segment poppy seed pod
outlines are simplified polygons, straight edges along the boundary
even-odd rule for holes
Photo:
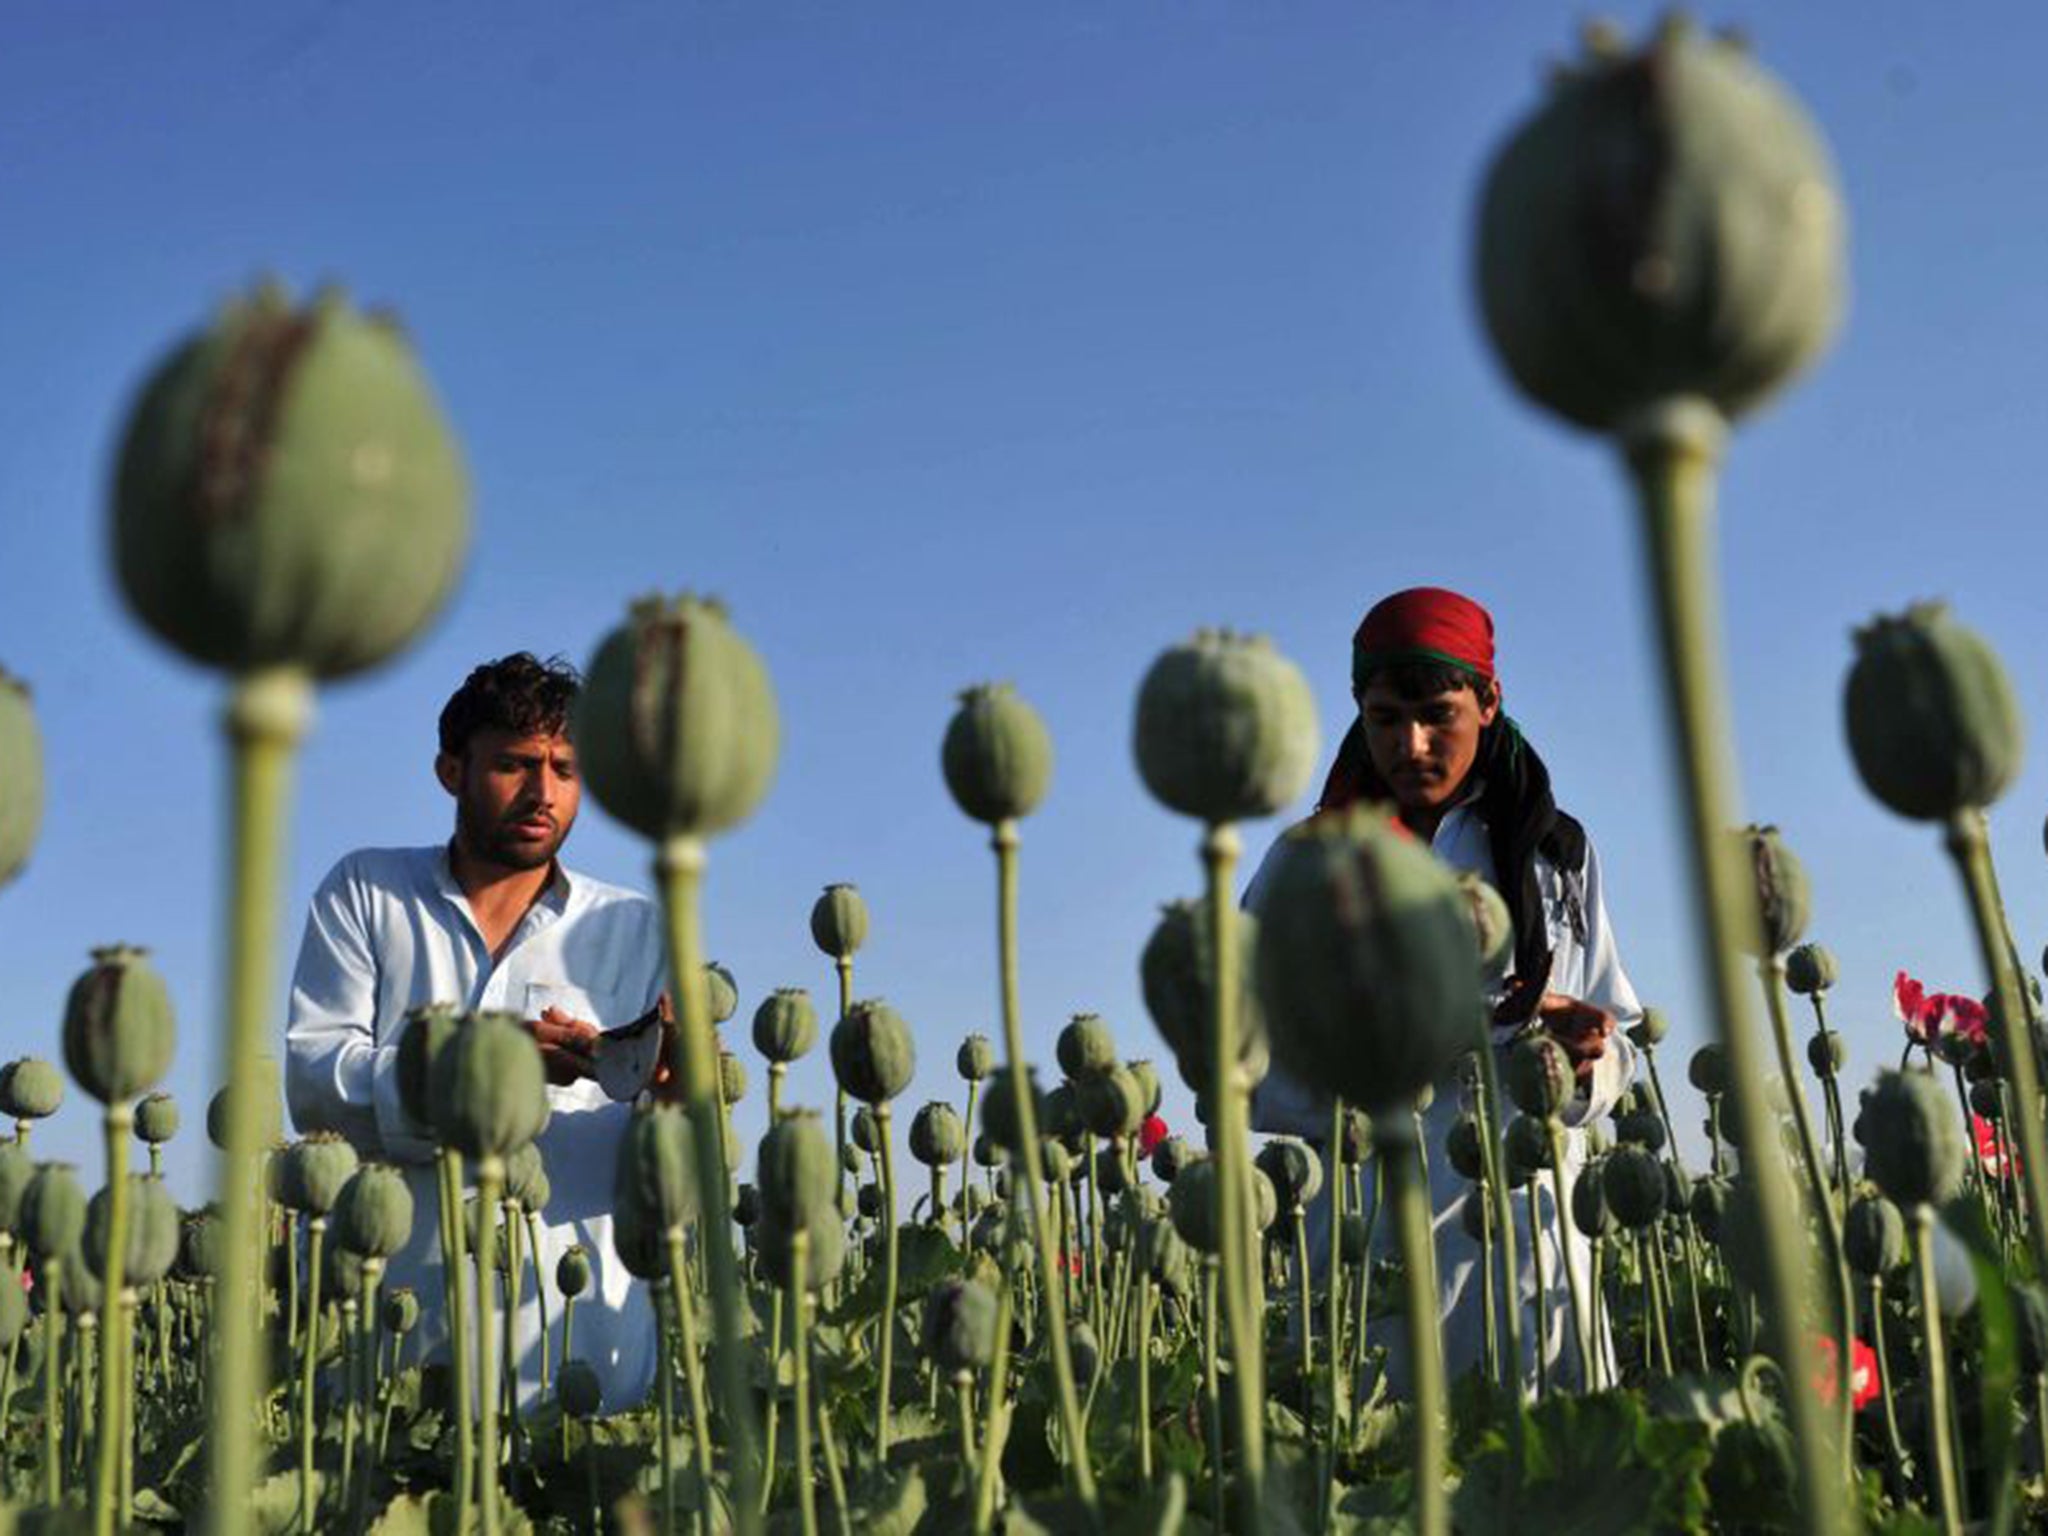
[[[1271,1228],[1278,1219],[1280,1207],[1278,1194],[1271,1179],[1262,1168],[1254,1165],[1249,1182],[1253,1221],[1258,1231],[1264,1232]]]
[[[1491,1223],[1490,1203],[1477,1188],[1466,1192],[1457,1205],[1459,1225],[1463,1233],[1475,1243],[1484,1242]]]
[[[62,1032],[66,1066],[75,1082],[104,1104],[128,1103],[163,1077],[175,1053],[176,1028],[168,990],[139,947],[113,945],[92,950],[94,964],[74,982],[67,997]]]
[[[1719,1178],[1702,1178],[1694,1185],[1688,1207],[1689,1214],[1703,1237],[1710,1241],[1718,1241],[1733,1188],[1727,1180]]]
[[[1258,943],[1257,973],[1275,1057],[1295,1075],[1373,1113],[1411,1100],[1483,1039],[1484,1007],[1475,983],[1472,929],[1456,881],[1440,862],[1374,812],[1358,811],[1318,819],[1288,833],[1271,857]]]
[[[1181,1171],[1202,1155],[1193,1144],[1178,1136],[1170,1136],[1153,1150],[1150,1162],[1154,1176],[1169,1186],[1177,1179]]]
[[[909,1148],[914,1158],[923,1165],[933,1168],[945,1167],[961,1160],[965,1150],[965,1131],[958,1114],[948,1103],[933,1101],[921,1107],[912,1118],[908,1136]]]
[[[1072,1182],[1075,1171],[1075,1160],[1065,1145],[1048,1137],[1041,1142],[1041,1170],[1048,1181],[1055,1184],[1067,1184]]]
[[[1504,899],[1490,881],[1474,871],[1462,871],[1456,877],[1466,901],[1479,956],[1481,986],[1490,993],[1502,985],[1513,958],[1514,934],[1512,919]]]
[[[535,1040],[512,1015],[479,1012],[468,1017],[433,1063],[430,1089],[437,1139],[469,1158],[504,1157],[535,1139],[546,1125],[549,1114],[544,1068]]]
[[[381,1305],[381,1318],[384,1328],[391,1334],[401,1336],[412,1332],[420,1320],[420,1307],[417,1294],[410,1285],[390,1288],[384,1295]]]
[[[1012,1066],[1002,1066],[992,1072],[982,1098],[981,1117],[982,1133],[995,1148],[1009,1153],[1021,1150],[1020,1130],[1015,1115],[1015,1095],[1009,1076],[1018,1069]],[[1024,1070],[1035,1124],[1042,1128],[1045,1123],[1045,1099],[1037,1085],[1035,1069],[1027,1066]]]
[[[402,1018],[395,1064],[395,1078],[401,1105],[408,1117],[424,1129],[432,1124],[430,1087],[433,1064],[462,1023],[464,1015],[450,1004],[426,1004],[407,1009]]]
[[[557,1290],[566,1298],[580,1297],[589,1287],[592,1280],[592,1267],[588,1251],[580,1244],[574,1244],[563,1251],[557,1263],[555,1274]]]
[[[282,1156],[280,1203],[309,1217],[326,1218],[333,1210],[345,1186],[358,1170],[360,1160],[353,1145],[332,1132],[316,1132],[292,1144]]]
[[[29,1317],[28,1294],[20,1284],[0,1285],[0,1349],[12,1350],[27,1328]]]
[[[1664,1041],[1669,1031],[1669,1020],[1661,1009],[1647,1005],[1642,1011],[1639,1021],[1629,1029],[1628,1034],[1632,1043],[1643,1049],[1653,1049]]]
[[[1596,1241],[1607,1236],[1614,1226],[1613,1214],[1607,1203],[1605,1185],[1596,1166],[1583,1171],[1573,1184],[1570,1203],[1573,1224],[1581,1234]]]
[[[798,987],[777,988],[757,1008],[752,1020],[752,1040],[758,1052],[771,1063],[789,1064],[806,1055],[815,1045],[818,1027],[816,1011],[806,990]]]
[[[86,1197],[70,1164],[46,1163],[39,1166],[23,1191],[17,1234],[34,1257],[40,1261],[71,1255],[79,1242],[85,1222]]]
[[[971,1279],[942,1282],[928,1294],[923,1317],[923,1342],[925,1353],[936,1369],[945,1375],[982,1369],[991,1362],[995,1350],[998,1308],[995,1294],[986,1285]]]
[[[1040,715],[1007,684],[984,684],[963,691],[942,743],[942,770],[947,787],[959,808],[972,819],[992,826],[1027,816],[1042,800],[1052,777],[1053,751],[1049,733]]]
[[[1897,1268],[1906,1261],[1907,1241],[1903,1217],[1898,1207],[1883,1195],[1870,1195],[1858,1199],[1851,1204],[1843,1219],[1843,1253],[1852,1268],[1865,1279],[1877,1279]]]
[[[1980,635],[1954,620],[1943,603],[1914,604],[1900,617],[1880,616],[1854,634],[1856,657],[1845,685],[1844,712],[1851,755],[1866,789],[1892,812],[1913,820],[1940,820],[1994,803],[2017,777],[2023,753],[2023,723],[2010,681],[1997,655]]]
[[[956,1054],[956,1069],[964,1081],[978,1083],[988,1078],[995,1066],[994,1048],[988,1037],[977,1033],[968,1036],[963,1040]]]
[[[658,1238],[685,1226],[698,1214],[698,1188],[691,1132],[683,1111],[670,1104],[634,1112],[628,1123],[614,1173],[615,1205],[632,1205]]]
[[[1162,1038],[1174,1052],[1183,1080],[1200,1093],[1210,1080],[1209,1040],[1213,967],[1208,913],[1204,903],[1179,899],[1162,907],[1160,917],[1140,956],[1140,977],[1145,1006]],[[1268,1049],[1264,1019],[1256,984],[1256,953],[1260,922],[1252,913],[1237,912],[1231,925],[1238,947],[1239,998],[1236,1013],[1241,1074],[1248,1087],[1266,1077]]]
[[[1100,1345],[1094,1331],[1085,1321],[1075,1321],[1069,1326],[1068,1341],[1070,1358],[1077,1383],[1084,1386],[1094,1381],[1100,1362]]]
[[[1504,1128],[1502,1146],[1510,1169],[1529,1176],[1553,1166],[1553,1151],[1545,1119],[1522,1113],[1512,1118]]]
[[[1786,957],[1786,985],[1793,993],[1805,996],[1816,996],[1829,990],[1839,978],[1835,958],[1825,946],[1815,942],[1806,942],[1793,947]]]
[[[1559,74],[1544,104],[1515,130],[1487,171],[1478,220],[1476,279],[1487,331],[1506,369],[1525,395],[1579,427],[1607,432],[1641,409],[1678,397],[1704,398],[1733,420],[1816,357],[1837,326],[1844,288],[1843,217],[1833,166],[1820,137],[1797,102],[1734,43],[1667,22],[1639,52],[1595,55]]]
[[[1615,1131],[1617,1142],[1637,1146],[1653,1153],[1661,1151],[1666,1141],[1666,1129],[1662,1118],[1653,1111],[1642,1108],[1616,1117]]]
[[[1056,1040],[1056,1059],[1069,1080],[1078,1080],[1088,1075],[1105,1071],[1117,1063],[1117,1053],[1114,1039],[1107,1024],[1096,1013],[1075,1014]]]
[[[743,1062],[732,1052],[720,1051],[718,1059],[718,1072],[719,1094],[723,1103],[729,1106],[740,1103],[745,1097],[747,1086],[747,1074]]]
[[[1346,1106],[1339,1122],[1339,1160],[1344,1166],[1355,1167],[1363,1164],[1373,1147],[1373,1129],[1370,1117],[1361,1110]]]
[[[1137,703],[1134,742],[1138,768],[1151,795],[1170,809],[1214,825],[1270,815],[1288,805],[1305,789],[1319,748],[1315,698],[1301,672],[1264,638],[1206,629],[1158,656],[1142,682]]]
[[[1695,1051],[1688,1063],[1688,1078],[1694,1088],[1708,1098],[1715,1098],[1725,1094],[1730,1083],[1725,1055],[1719,1045],[1703,1045]]]
[[[539,1212],[545,1209],[551,1195],[551,1185],[543,1158],[537,1145],[530,1143],[506,1157],[502,1198],[526,1212]]]
[[[9,1064],[0,1078],[0,1113],[17,1121],[31,1121],[51,1116],[61,1106],[63,1095],[63,1079],[53,1064],[39,1057],[21,1057]]]
[[[6,786],[0,792],[0,886],[12,881],[24,868],[38,836],[44,808],[44,778],[41,741],[27,685],[0,668],[0,786]]]
[[[1661,1165],[1653,1155],[1640,1148],[1621,1145],[1600,1164],[1600,1178],[1606,1203],[1620,1224],[1632,1231],[1651,1226],[1665,1213],[1669,1187]]]
[[[1216,1168],[1212,1159],[1204,1157],[1191,1162],[1178,1173],[1168,1190],[1169,1212],[1173,1226],[1182,1240],[1201,1255],[1215,1255],[1219,1250],[1216,1204],[1217,1190]]]
[[[0,1236],[12,1236],[19,1232],[22,1200],[26,1187],[35,1174],[36,1166],[28,1152],[14,1142],[0,1142]]]
[[[987,1169],[994,1169],[1002,1166],[1004,1159],[1003,1149],[984,1131],[975,1136],[971,1149],[971,1156],[975,1166]]]
[[[687,595],[672,600],[642,599],[598,647],[576,702],[573,731],[585,787],[611,815],[651,840],[707,836],[727,829],[749,816],[768,791],[779,750],[779,716],[767,670],[752,646],[731,627],[721,606]]]
[[[775,1285],[787,1288],[794,1279],[792,1235],[802,1229],[809,1237],[804,1279],[806,1292],[817,1292],[838,1277],[846,1256],[846,1234],[835,1210],[828,1210],[806,1225],[789,1224],[765,1211],[754,1232],[761,1267]],[[873,1186],[866,1186],[861,1193],[866,1194]]]
[[[170,1141],[176,1134],[180,1124],[180,1117],[177,1103],[170,1093],[159,1091],[148,1094],[137,1103],[135,1111],[135,1131],[138,1138],[147,1145],[160,1146]]]
[[[159,1179],[128,1173],[126,1231],[123,1249],[122,1284],[125,1289],[145,1289],[167,1274],[178,1255],[180,1243],[180,1219],[177,1207]],[[109,1190],[103,1187],[88,1202],[80,1238],[80,1254],[91,1273],[104,1282],[107,1270],[110,1209]]]
[[[597,1371],[586,1359],[573,1358],[562,1363],[557,1383],[557,1391],[563,1414],[575,1420],[587,1420],[598,1415],[602,1409],[602,1386]]]
[[[836,883],[827,886],[814,904],[810,917],[810,927],[814,942],[821,951],[837,960],[849,960],[865,942],[869,928],[868,911],[857,888],[852,884]]]
[[[830,1054],[836,1080],[851,1097],[870,1105],[882,1104],[898,1096],[909,1084],[915,1072],[915,1042],[908,1025],[895,1010],[876,998],[856,1003],[834,1028],[830,1038]]]
[[[179,1247],[175,1266],[183,1278],[196,1281],[217,1278],[222,1268],[222,1223],[216,1211],[207,1209],[186,1216],[180,1224]]]
[[[734,1191],[732,1213],[734,1222],[743,1229],[750,1228],[760,1219],[762,1207],[759,1189],[755,1184],[743,1182],[737,1185]]]
[[[1846,1061],[1846,1047],[1842,1035],[1834,1032],[1821,1032],[1811,1036],[1806,1047],[1809,1063],[1816,1075],[1824,1078],[1839,1075]]]
[[[1774,826],[1753,824],[1734,834],[1744,869],[1756,892],[1764,956],[1779,955],[1796,944],[1806,928],[1811,908],[1811,889],[1803,864],[1793,855]]]
[[[1509,1098],[1522,1113],[1540,1120],[1555,1116],[1572,1097],[1576,1086],[1572,1063],[1563,1048],[1549,1035],[1533,1034],[1521,1038],[1508,1053],[1503,1073]]]
[[[266,1062],[257,1082],[257,1144],[268,1147],[278,1146],[282,1139],[282,1109],[273,1066]],[[224,1087],[215,1092],[208,1101],[206,1127],[208,1140],[216,1149],[225,1150],[231,1089]]]
[[[1454,1171],[1467,1180],[1479,1180],[1483,1175],[1483,1152],[1478,1122],[1467,1113],[1454,1121],[1446,1136],[1446,1157]]]
[[[823,1129],[820,1117],[810,1110],[787,1113],[761,1139],[757,1160],[757,1185],[763,1212],[790,1227],[821,1221],[836,1205],[840,1182],[836,1150]]]
[[[387,314],[360,314],[330,290],[295,312],[277,287],[267,286],[226,306],[208,329],[181,342],[145,383],[125,424],[113,489],[113,542],[117,574],[129,608],[176,651],[207,666],[238,674],[288,665],[327,679],[357,673],[390,657],[424,629],[453,589],[469,540],[468,488],[456,444],[399,325]]]
[[[1293,1137],[1274,1137],[1267,1141],[1256,1158],[1256,1166],[1270,1181],[1274,1190],[1278,1210],[1290,1214],[1311,1204],[1320,1192],[1323,1181],[1323,1169],[1320,1159],[1304,1141]]]
[[[880,1123],[872,1108],[863,1105],[855,1110],[849,1121],[849,1139],[852,1145],[870,1156],[879,1155],[882,1139]]]
[[[1158,1114],[1163,1100],[1163,1091],[1157,1070],[1150,1058],[1142,1058],[1125,1062],[1125,1067],[1139,1086],[1142,1106],[1141,1119]]]
[[[1091,1134],[1105,1139],[1134,1136],[1142,1125],[1146,1112],[1144,1091],[1135,1075],[1120,1063],[1081,1078],[1075,1084],[1075,1098],[1083,1124]]]
[[[1904,1210],[1943,1201],[1961,1184],[1967,1158],[1955,1116],[1939,1084],[1925,1073],[1884,1071],[1863,1091],[1856,1132],[1866,1150],[1865,1171],[1888,1198]]]
[[[404,1175],[388,1164],[363,1164],[343,1187],[334,1209],[332,1224],[338,1244],[366,1258],[388,1259],[397,1254],[411,1236],[414,1218],[414,1201]]]

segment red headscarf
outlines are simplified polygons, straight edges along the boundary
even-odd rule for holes
[[[1369,673],[1393,662],[1432,661],[1456,665],[1488,683],[1494,680],[1494,624],[1486,609],[1467,597],[1444,588],[1418,587],[1397,592],[1379,601],[1365,616],[1353,638],[1353,687],[1361,687]]]

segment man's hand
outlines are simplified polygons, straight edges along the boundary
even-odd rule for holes
[[[1558,993],[1545,991],[1537,1007],[1536,1017],[1539,1024],[1564,1050],[1573,1064],[1577,1081],[1584,1084],[1606,1051],[1608,1041],[1617,1026],[1614,1015],[1596,1005]]]
[[[662,1043],[652,1085],[652,1093],[656,1102],[664,1104],[680,1104],[683,1098],[683,1086],[681,1078],[673,1072],[670,1064],[674,1057],[676,1025],[674,1013],[669,993],[665,989],[659,996],[656,1004],[661,1022]]]
[[[565,1086],[593,1076],[592,1043],[599,1032],[595,1024],[572,1017],[559,1007],[549,1006],[537,1020],[528,1020],[526,1026],[539,1047],[549,1084]]]

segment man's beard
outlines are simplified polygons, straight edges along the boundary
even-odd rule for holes
[[[529,870],[547,867],[556,857],[571,828],[557,822],[552,836],[538,843],[518,838],[513,830],[525,816],[485,821],[463,805],[458,814],[458,833],[464,846],[475,857],[504,869]]]

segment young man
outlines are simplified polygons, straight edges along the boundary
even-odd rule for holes
[[[1359,710],[1326,781],[1318,813],[1365,800],[1388,802],[1407,829],[1452,867],[1480,872],[1502,895],[1515,925],[1509,981],[1493,1001],[1496,1049],[1533,1023],[1556,1039],[1574,1062],[1579,1091],[1564,1113],[1566,1199],[1586,1156],[1583,1128],[1612,1110],[1632,1077],[1635,1056],[1624,1032],[1642,1010],[1620,963],[1604,905],[1598,860],[1581,826],[1556,806],[1546,766],[1502,709],[1490,616],[1475,601],[1441,588],[1416,588],[1392,594],[1372,608],[1353,638],[1353,689]],[[1463,1083],[1440,1082],[1423,1122],[1434,1206],[1446,1364],[1453,1375],[1483,1361],[1486,1325],[1480,1245],[1464,1232],[1462,1208],[1470,1187],[1450,1166],[1445,1137],[1472,1100]],[[1566,1212],[1560,1221],[1546,1174],[1539,1197],[1542,1264],[1550,1302],[1540,1330],[1534,1326],[1537,1250],[1520,1193],[1515,1200],[1526,1375],[1533,1382],[1538,1337],[1552,1380],[1578,1381],[1578,1359],[1563,1263],[1571,1263],[1590,1311],[1590,1253]],[[1256,1095],[1257,1128],[1325,1139],[1329,1106],[1315,1091],[1276,1072]],[[1263,869],[1246,897],[1256,907]]]
[[[576,1352],[599,1370],[608,1407],[636,1403],[652,1382],[658,1339],[652,1311],[617,1259],[611,1235],[611,1181],[628,1107],[609,1101],[593,1081],[588,1044],[597,1031],[638,1017],[662,995],[666,953],[658,906],[643,896],[570,871],[557,858],[581,805],[575,748],[566,731],[578,680],[566,665],[519,653],[475,668],[441,713],[435,775],[455,806],[453,837],[441,846],[360,849],[339,861],[313,896],[293,980],[286,1033],[286,1094],[298,1130],[339,1132],[365,1157],[404,1165],[417,1207],[412,1240],[389,1267],[387,1283],[413,1285],[422,1305],[422,1345],[432,1350],[445,1341],[431,1141],[402,1108],[394,1070],[405,1011],[428,1002],[509,1011],[527,1020],[547,1067],[551,1116],[539,1140],[552,1195],[540,1218],[539,1275],[550,1289],[561,1251],[578,1242],[590,1253],[594,1282],[577,1304]],[[539,1389],[540,1315],[529,1288],[517,1322],[522,1396]],[[546,1309],[551,1329],[561,1328],[560,1298]]]

